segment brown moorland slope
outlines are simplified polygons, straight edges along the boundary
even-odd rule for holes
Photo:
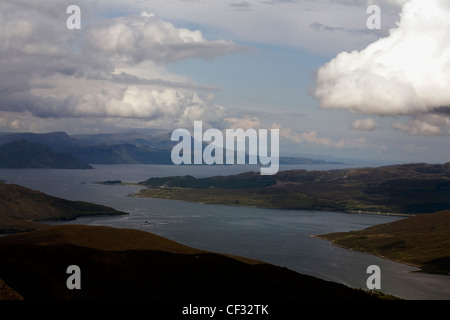
[[[23,300],[23,297],[21,296],[7,285],[1,278],[0,280],[0,301],[9,300]]]
[[[445,274],[450,274],[450,210],[445,210],[439,212],[419,215],[412,217],[385,224],[378,225],[359,231],[341,232],[322,235],[318,235],[317,237],[331,241],[336,245],[351,249],[370,253],[396,261],[416,266],[427,272]]]
[[[47,220],[71,220],[80,216],[97,215],[121,215],[128,214],[105,206],[79,201],[71,201],[55,197],[17,185],[4,183],[0,182],[0,233],[11,233],[35,230],[46,225],[40,221]]]

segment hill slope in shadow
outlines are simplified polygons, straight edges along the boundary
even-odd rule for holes
[[[253,260],[248,260],[190,248],[167,239],[142,231],[104,227],[66,225],[49,227],[32,232],[12,235],[0,238],[0,278],[27,300],[71,300],[75,299],[100,300],[110,299],[131,300],[158,300],[173,301],[179,299],[199,299],[214,300],[229,299],[297,300],[320,299],[354,299],[369,300],[377,298],[365,292],[294,272],[288,269]],[[66,281],[69,276],[65,271],[69,265],[78,265],[81,270],[81,290],[69,290],[66,286]]]

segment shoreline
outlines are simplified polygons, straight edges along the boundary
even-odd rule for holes
[[[154,197],[137,193],[136,193],[126,195],[129,197],[143,198],[158,199],[176,201],[181,201],[205,205],[216,205],[234,207],[241,207],[267,209],[281,210],[290,211],[306,211],[329,212],[336,212],[348,214],[365,214],[369,215],[390,216],[395,216],[407,218],[408,217],[413,217],[419,214],[397,213],[383,212],[361,211],[348,211],[324,210],[315,209],[287,208],[276,207],[264,206],[256,206],[244,205],[236,203],[210,203],[202,201],[196,201],[185,199],[176,199],[168,197]],[[148,190],[143,188],[142,190]]]
[[[411,271],[414,272],[418,272],[420,271],[428,274],[439,275],[443,275],[445,274],[428,272],[422,269],[421,266],[417,265],[404,261],[394,259],[378,254],[367,251],[364,251],[358,250],[354,248],[341,245],[336,243],[335,241],[327,239],[324,235],[309,235],[314,238],[319,239],[330,242],[333,245],[337,247],[362,253],[368,254],[379,257],[380,258],[394,262],[402,264],[419,269],[418,271]]]
[[[406,265],[407,266],[416,268],[419,270],[413,271],[409,271],[413,273],[415,272],[429,274],[431,275],[450,276],[450,273],[438,272],[434,272],[424,269],[423,266],[406,261],[392,258],[379,254],[369,251],[363,250],[359,250],[352,247],[341,245],[336,243],[335,240],[331,240],[326,237],[326,234],[322,235],[310,235],[310,237],[327,241],[333,245],[337,247],[358,252],[372,255],[389,261],[397,263]]]

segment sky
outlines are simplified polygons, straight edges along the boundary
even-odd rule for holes
[[[127,1],[3,0],[0,4],[0,132],[43,132],[64,131],[69,134],[92,133],[110,133],[152,129],[174,130],[180,128],[192,130],[194,121],[203,121],[204,128],[280,129],[280,155],[317,155],[405,162],[445,163],[450,161],[450,4],[447,0],[319,0],[247,0],[145,0]],[[80,7],[80,29],[68,28],[74,13],[66,10],[71,4]],[[375,16],[367,9],[374,4],[379,8],[380,28],[369,28],[367,22]]]

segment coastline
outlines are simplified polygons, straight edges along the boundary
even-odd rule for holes
[[[423,272],[428,274],[441,275],[443,275],[440,273],[436,273],[428,272],[422,269],[420,265],[411,263],[409,262],[391,258],[387,257],[383,255],[368,251],[359,250],[348,246],[341,245],[337,243],[333,240],[327,239],[325,236],[327,235],[309,235],[314,238],[319,239],[330,242],[333,245],[337,247],[345,249],[368,254],[376,256],[383,259],[402,264],[412,267],[420,269],[420,270],[414,272]]]
[[[166,200],[177,201],[181,201],[205,205],[217,205],[233,207],[247,207],[252,208],[271,209],[291,211],[301,211],[336,212],[350,214],[364,214],[384,216],[393,216],[404,217],[404,218],[416,216],[417,214],[398,213],[390,212],[359,211],[344,211],[327,209],[321,210],[317,208],[313,209],[309,208],[289,208],[273,206],[255,205],[250,205],[242,204],[242,202],[216,202],[200,201],[185,199],[178,199],[178,198],[151,196],[142,194],[141,192],[149,189],[143,188],[137,193],[130,194],[126,196],[140,198],[149,198]],[[126,182],[121,184],[126,185]],[[138,184],[131,184],[134,185],[140,185]]]
[[[448,230],[450,223],[450,210],[445,210],[432,213],[418,215],[388,223],[376,225],[362,230],[357,230],[345,232],[335,232],[326,234],[312,235],[310,236],[331,242],[333,245],[347,249],[367,253],[385,259],[417,268],[423,273],[450,276],[450,258],[449,235]]]

